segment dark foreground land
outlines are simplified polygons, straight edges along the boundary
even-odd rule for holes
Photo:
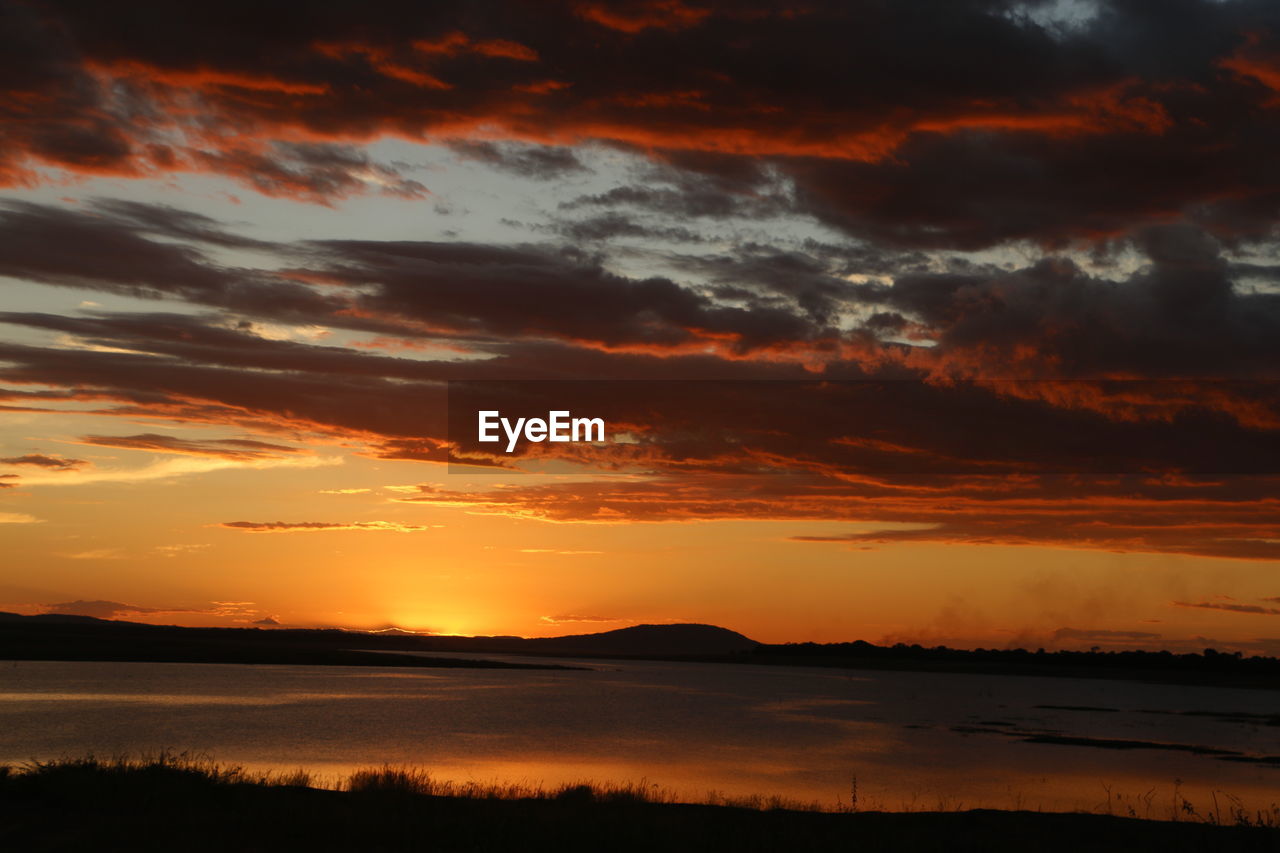
[[[328,851],[745,851],[945,851],[995,853],[1002,851],[1094,851],[1182,853],[1186,851],[1280,851],[1280,830],[1269,827],[1147,821],[1101,815],[989,811],[945,813],[829,813],[651,802],[633,792],[575,787],[535,797],[503,795],[440,796],[420,793],[375,771],[353,790],[335,791],[249,778],[236,772],[172,762],[115,764],[79,760],[0,773],[0,849],[18,851]]]

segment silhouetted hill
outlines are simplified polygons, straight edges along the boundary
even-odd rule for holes
[[[655,625],[645,624],[599,633],[533,639],[521,641],[532,651],[540,653],[573,654],[611,654],[631,656],[647,655],[668,656],[693,655],[723,655],[754,650],[758,643],[735,631],[707,624],[669,624]]]
[[[45,623],[94,624],[106,624],[113,621],[85,615],[48,613],[29,616],[0,610],[0,622],[13,622],[20,623],[24,622]]]

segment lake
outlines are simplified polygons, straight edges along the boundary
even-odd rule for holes
[[[390,763],[421,765],[441,779],[557,784],[580,781],[644,781],[699,802],[712,790],[727,795],[776,794],[832,808],[849,803],[855,777],[859,809],[922,810],[982,807],[1098,811],[1166,819],[1184,798],[1202,815],[1238,802],[1251,809],[1270,809],[1280,800],[1280,767],[1188,750],[1221,750],[1238,759],[1280,755],[1280,726],[1266,724],[1280,712],[1280,692],[1100,680],[629,661],[559,661],[588,667],[582,671],[430,669],[24,661],[0,665],[0,763],[59,757],[190,750],[254,769],[307,769],[333,783],[353,769]],[[1141,742],[1165,748],[1098,748],[1093,740]]]

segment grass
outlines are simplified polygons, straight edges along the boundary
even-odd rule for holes
[[[701,802],[693,802],[674,791],[641,781],[635,782],[578,782],[549,787],[539,784],[438,780],[423,768],[385,765],[381,767],[358,770],[340,784],[340,789],[350,792],[494,800],[550,800],[583,804],[687,804],[718,806],[762,811],[781,810],[818,812],[826,810],[821,804],[777,796],[750,795],[736,796],[710,790]]]
[[[435,779],[422,768],[387,766],[360,770],[328,788],[304,771],[258,772],[184,752],[151,756],[63,759],[0,768],[0,849],[24,851],[110,849],[209,851],[349,850],[542,851],[756,850],[965,851],[1161,851],[1280,851],[1276,812],[1249,815],[1226,800],[1198,808],[1184,801],[1173,805],[1182,823],[1100,814],[1062,814],[991,810],[897,813],[856,811],[856,781],[851,788],[851,801],[837,813],[781,798],[708,796],[702,804],[681,803],[672,792],[647,783],[539,785],[462,782]]]
[[[696,804],[756,810],[834,811],[818,803],[777,796],[753,795],[732,795],[710,790],[702,801],[693,802],[674,791],[646,782],[575,782],[552,786],[515,782],[456,781],[433,778],[427,769],[414,766],[387,765],[360,769],[346,777],[335,780],[322,778],[302,769],[287,771],[249,771],[241,765],[220,763],[201,753],[162,751],[154,755],[66,758],[47,761],[31,761],[16,767],[0,766],[0,780],[40,780],[65,785],[108,777],[119,783],[144,786],[162,780],[166,785],[191,788],[236,785],[272,787],[302,787],[387,797],[428,797],[479,800],[550,800],[583,804],[593,803]]]
[[[313,783],[313,775],[303,770],[252,772],[239,765],[217,763],[205,755],[189,752],[162,751],[153,755],[145,754],[139,757],[119,756],[103,759],[91,754],[80,758],[65,758],[48,761],[33,760],[17,767],[0,766],[0,779],[20,784],[23,780],[40,780],[74,785],[79,781],[106,778],[143,785],[161,781],[166,785],[201,788],[220,785],[242,785],[310,787]]]

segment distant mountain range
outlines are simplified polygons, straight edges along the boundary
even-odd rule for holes
[[[507,667],[562,668],[545,661],[495,661],[472,657],[432,657],[433,652],[575,658],[651,659],[787,666],[1122,679],[1177,683],[1280,689],[1280,660],[1205,650],[1200,653],[1133,651],[1031,651],[1024,649],[956,649],[910,645],[878,646],[867,642],[762,644],[734,631],[706,624],[639,625],[605,632],[542,638],[418,635],[401,631],[358,632],[338,629],[251,628],[185,628],[58,614],[29,616],[0,612],[0,660],[137,661],[366,666]]]

